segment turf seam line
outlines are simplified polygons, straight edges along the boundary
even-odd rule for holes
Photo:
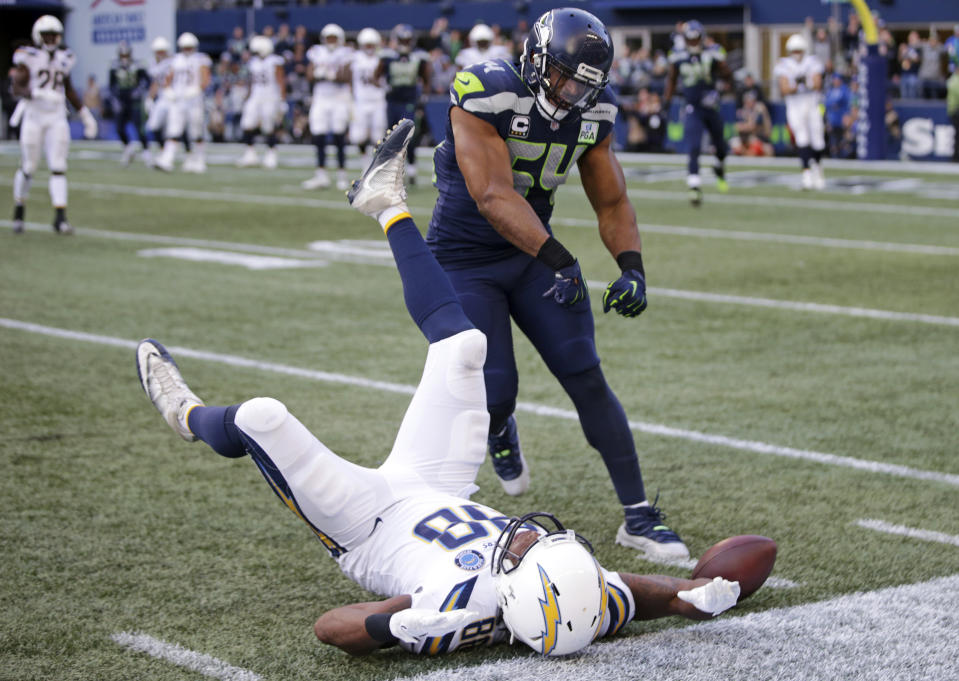
[[[855,524],[863,528],[885,533],[892,534],[925,541],[945,544],[959,547],[959,535],[949,535],[941,532],[926,530],[888,523],[878,519],[859,519]]]
[[[776,445],[767,443],[637,421],[628,421],[632,429],[648,434],[687,440],[744,451],[855,469],[867,472],[941,483],[959,487],[959,475],[919,469],[839,455]],[[297,367],[236,356],[170,345],[169,350],[176,356],[194,358],[239,367],[258,369],[287,375],[408,395],[412,395],[415,390],[413,386]],[[133,349],[138,345],[136,341],[51,327],[0,317],[0,327],[30,332],[47,336]],[[521,411],[539,415],[579,421],[575,411],[531,403],[519,402],[516,408]]]
[[[177,644],[167,642],[139,632],[117,632],[110,637],[113,641],[124,647],[196,672],[205,676],[226,681],[262,681],[262,677],[251,671],[230,665],[212,656],[187,649]]]

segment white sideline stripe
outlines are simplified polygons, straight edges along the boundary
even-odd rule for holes
[[[648,434],[682,439],[756,453],[795,459],[920,480],[938,482],[959,487],[959,475],[911,468],[904,466],[787,447],[649,423],[629,421],[630,428]],[[176,355],[239,367],[257,369],[314,380],[374,389],[398,394],[411,395],[416,391],[414,386],[386,382],[253,360],[237,356],[196,350],[170,345],[169,350]],[[48,336],[125,348],[134,349],[139,342],[118,338],[56,328],[0,317],[0,327],[25,331]],[[578,422],[578,415],[573,411],[537,404],[519,402],[515,408],[530,413]]]
[[[373,246],[364,246],[361,242],[353,241],[349,243],[325,241],[312,242],[307,250],[273,247],[251,244],[158,235],[118,232],[88,228],[76,228],[77,234],[94,237],[127,241],[230,250],[296,258],[327,258],[344,261],[393,266],[392,254],[385,247]],[[679,290],[667,288],[649,287],[649,293],[662,297],[727,304],[734,304],[804,312],[820,313],[894,321],[914,322],[959,327],[959,318],[917,313],[908,313],[824,304]],[[31,222],[26,224],[28,230],[49,231],[49,225]],[[601,281],[587,281],[588,286],[595,290],[603,291],[608,283]],[[0,226],[11,226],[11,220],[0,220]],[[953,249],[958,256],[959,249]]]
[[[941,532],[925,530],[899,525],[892,524],[876,519],[861,519],[855,522],[859,526],[868,529],[885,533],[899,535],[920,540],[951,545],[959,547],[959,535],[949,535]]]
[[[230,665],[212,656],[187,649],[177,644],[167,642],[142,633],[132,632],[116,632],[110,638],[118,644],[133,651],[140,652],[209,677],[227,681],[262,681],[262,677],[251,671]]]
[[[546,659],[516,644],[514,653],[506,658],[460,669],[439,669],[403,677],[394,681],[542,681],[617,681],[639,679],[646,681],[741,681],[759,679],[790,681],[825,679],[832,681],[915,681],[919,679],[959,679],[959,659],[956,654],[956,633],[959,629],[959,574],[924,582],[844,595],[830,600],[739,615],[735,610],[709,621],[653,633],[639,633],[642,625],[633,624],[628,634],[591,645],[578,655]]]

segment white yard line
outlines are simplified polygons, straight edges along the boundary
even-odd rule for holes
[[[232,242],[146,234],[127,233],[89,228],[77,228],[77,234],[99,238],[177,246],[232,250],[298,259],[315,258],[321,262],[331,260],[390,266],[394,266],[392,255],[383,246],[383,242],[372,242],[366,246],[361,241],[341,242],[313,242],[308,249],[293,249]],[[959,327],[959,317],[900,312],[798,301],[791,301],[654,287],[648,289],[651,296],[724,304],[731,304],[801,312],[868,318],[886,321],[908,322]],[[27,230],[49,232],[49,226],[39,223],[27,223]],[[595,291],[603,291],[608,283],[596,280],[586,282]],[[0,220],[0,226],[11,226],[10,220]],[[959,249],[951,249],[958,255]]]
[[[544,658],[522,649],[504,659],[461,668],[427,671],[395,681],[540,681],[620,681],[633,678],[648,681],[741,681],[770,678],[779,681],[807,681],[812,678],[839,681],[915,681],[919,679],[959,679],[959,657],[956,653],[956,633],[959,629],[959,574],[926,582],[851,594],[824,601],[736,616],[736,610],[710,621],[654,633],[627,636],[593,644],[578,655],[560,658]],[[631,625],[631,631],[641,630],[642,623]]]
[[[892,524],[878,519],[861,519],[855,522],[858,526],[880,532],[908,537],[925,541],[946,544],[959,547],[959,535],[949,535],[944,533],[933,531]]]
[[[142,633],[118,632],[111,636],[111,640],[124,647],[154,657],[205,676],[223,681],[262,681],[262,677],[251,671],[230,665],[212,656],[184,648],[177,644],[167,642]]]
[[[904,466],[782,446],[644,422],[629,421],[632,429],[652,435],[681,439],[743,451],[813,462],[868,472],[940,483],[959,487],[959,475],[911,468]],[[179,347],[169,347],[174,356],[187,357],[239,367],[256,369],[313,380],[355,386],[411,396],[415,390],[414,386],[374,380],[341,374],[307,369],[224,354]],[[0,327],[24,331],[52,337],[131,349],[136,347],[137,341],[51,327],[0,317]],[[517,403],[517,409],[529,413],[574,421],[579,421],[575,411],[531,403]]]

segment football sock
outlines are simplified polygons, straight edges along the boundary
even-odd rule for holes
[[[812,149],[812,156],[814,161],[818,164],[821,162],[823,154],[823,150],[819,149]]]
[[[714,167],[714,171],[717,177],[721,179],[725,179],[725,174],[724,159],[719,157],[718,162]]]
[[[810,165],[810,161],[812,156],[812,151],[810,147],[806,146],[807,147],[798,147],[798,154],[802,164],[802,169],[808,169]]]
[[[277,136],[274,132],[267,135],[266,142],[267,146],[271,149],[275,148],[277,141]]]
[[[242,143],[248,146],[248,147],[253,146],[254,140],[254,130],[244,130],[242,134]]]
[[[18,168],[15,174],[13,194],[16,203],[23,203],[28,197],[32,180],[32,176],[25,174],[22,169]]]
[[[14,209],[13,220],[23,221],[25,216],[25,206],[19,203],[15,205]]]
[[[187,419],[187,426],[199,439],[209,445],[216,453],[228,458],[238,458],[244,456],[246,452],[240,433],[234,422],[236,412],[241,405],[237,404],[227,407],[218,407],[196,406],[190,410]]]
[[[333,139],[337,152],[337,157],[338,167],[341,169],[345,168],[346,161],[345,144],[345,135],[341,133],[339,134],[334,134]]]
[[[488,406],[490,417],[489,435],[494,435],[501,434],[505,428],[508,420],[515,410],[515,399],[504,404]]]
[[[62,208],[66,206],[68,197],[67,182],[65,175],[61,173],[52,173],[49,179],[49,193],[53,206]]]
[[[467,317],[446,275],[427,246],[411,217],[406,213],[398,216],[384,226],[403,285],[404,297],[410,315],[429,342],[433,343],[474,327]]]
[[[324,168],[326,164],[326,136],[325,135],[315,135],[313,138],[313,142],[316,148],[317,162],[317,168]]]
[[[625,412],[620,403],[609,387],[599,366],[574,375],[559,377],[560,382],[571,398],[578,413],[581,425],[588,443],[600,452],[620,502],[624,506],[636,504],[646,499],[641,473],[632,435]]]
[[[61,207],[57,207],[55,210],[54,224],[58,225],[66,221],[65,208]]]

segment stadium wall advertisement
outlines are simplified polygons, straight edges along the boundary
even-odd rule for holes
[[[66,0],[65,4],[69,9],[65,22],[66,42],[78,58],[72,77],[73,84],[79,92],[84,91],[88,75],[96,75],[98,85],[104,86],[111,62],[116,58],[117,46],[124,40],[132,46],[134,58],[146,64],[150,55],[150,43],[157,37],[162,36],[175,43],[176,0]]]

